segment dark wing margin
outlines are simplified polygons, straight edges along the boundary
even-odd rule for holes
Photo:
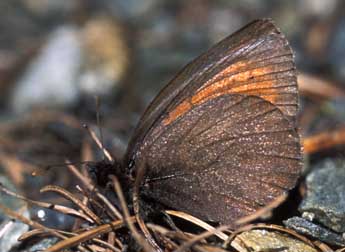
[[[259,97],[233,94],[225,94],[194,107],[166,127],[162,124],[151,131],[149,139],[141,150],[144,155],[148,168],[145,175],[143,193],[167,206],[181,210],[206,220],[230,224],[239,218],[250,215],[294,187],[301,170],[302,162],[301,148],[298,135],[294,126],[276,106]]]
[[[164,124],[168,125],[189,111],[192,107],[224,94],[243,94],[260,96],[274,104],[287,116],[293,118],[296,114],[298,105],[296,72],[292,53],[287,41],[270,19],[263,19],[252,22],[237,32],[221,41],[189,64],[165,87],[149,106],[142,117],[130,141],[125,159],[125,166],[130,160],[135,159],[134,155],[144,141],[149,132],[160,124],[164,118]]]

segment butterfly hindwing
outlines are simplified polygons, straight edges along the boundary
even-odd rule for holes
[[[288,121],[280,110],[269,102],[259,97],[240,95],[231,95],[225,94],[195,107],[168,126],[163,129],[157,128],[153,130],[144,150],[146,163],[148,168],[145,176],[146,194],[166,205],[182,210],[208,220],[230,223],[239,217],[245,216],[272,202],[275,198],[283,194],[294,186],[299,174],[301,166],[301,156],[299,138],[292,123]]]

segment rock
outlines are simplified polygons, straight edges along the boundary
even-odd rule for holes
[[[84,53],[82,69],[78,81],[80,90],[85,93],[93,96],[96,95],[114,95],[116,87],[118,86],[123,79],[128,69],[129,63],[129,50],[125,39],[124,32],[119,22],[107,16],[103,15],[101,16],[97,16],[87,22],[81,33],[82,46]]]
[[[10,249],[19,244],[18,239],[21,235],[29,230],[29,226],[20,222],[17,222],[5,215],[0,211],[0,251],[4,252],[8,252]],[[21,214],[27,218],[29,218],[29,212],[27,206],[24,202],[13,197],[8,196],[1,193],[0,200],[0,204],[1,204]],[[15,192],[15,186],[4,176],[0,176],[0,183]]]
[[[302,213],[312,213],[317,221],[337,232],[345,232],[345,162],[338,160],[337,162],[330,160],[326,160],[315,167],[313,171],[308,175],[306,180],[307,186],[307,194],[299,209]]]
[[[81,52],[77,28],[73,26],[62,26],[53,32],[49,37],[45,45],[42,49],[37,57],[33,60],[17,83],[11,98],[11,107],[16,112],[24,112],[34,106],[43,106],[54,107],[65,106],[73,104],[78,96],[78,89],[76,84],[76,80],[81,62]]]
[[[231,244],[240,252],[246,252],[251,251],[255,252],[270,251],[299,252],[317,252],[317,250],[308,245],[301,241],[284,234],[277,232],[273,231],[261,230],[253,230],[240,233]]]
[[[50,237],[52,238],[45,238],[39,241],[33,245],[23,250],[23,252],[32,252],[43,251],[47,250],[47,249],[55,244],[58,240],[58,238],[54,237]]]
[[[307,235],[316,239],[332,245],[344,246],[345,244],[345,240],[343,236],[341,235],[331,231],[326,228],[322,227],[303,218],[299,217],[293,217],[283,222],[289,228],[294,230],[299,233],[306,235]]]

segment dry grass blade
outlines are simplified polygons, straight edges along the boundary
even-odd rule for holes
[[[328,246],[324,243],[318,241],[314,241],[314,244],[323,252],[333,252],[333,250]]]
[[[95,187],[89,179],[82,174],[81,173],[74,165],[69,165],[67,166],[70,170],[84,185],[88,190],[94,193],[97,197],[97,198],[101,200],[110,211],[116,218],[121,219],[123,218],[122,215],[105,196],[98,192],[97,188]]]
[[[0,153],[0,162],[6,173],[11,179],[12,182],[17,185],[21,185],[24,183],[25,179],[24,175],[28,170],[32,170],[36,169],[36,167],[28,163],[26,163],[11,155],[5,154]]]
[[[174,231],[168,230],[161,226],[152,224],[153,223],[147,223],[147,225],[149,228],[157,233],[157,232],[162,234],[166,237],[176,239],[180,241],[180,242],[187,241],[197,236],[198,235],[196,235],[189,233],[183,233],[178,231]]]
[[[76,187],[78,191],[82,193],[83,197],[81,201],[82,201],[83,205],[87,205],[89,201],[88,197],[86,197],[83,190],[77,185]],[[82,224],[82,221],[78,219],[76,221],[75,219],[73,226],[71,230],[75,230],[79,229]],[[82,212],[82,210],[79,210],[79,212]]]
[[[94,161],[94,157],[91,145],[88,140],[84,139],[82,144],[81,151],[81,160],[83,160],[85,162],[89,162],[89,163]],[[90,180],[91,180],[88,170],[85,165],[81,166],[81,173]]]
[[[146,169],[146,163],[144,160],[139,167],[137,169],[137,173],[134,184],[133,191],[133,198],[132,198],[134,213],[138,224],[145,237],[154,249],[155,249],[160,252],[162,252],[162,250],[155,240],[152,236],[145,224],[140,215],[140,207],[139,190],[141,182],[143,179]]]
[[[204,248],[202,249],[205,250],[208,252],[229,252],[229,251],[222,248],[213,246],[206,244],[203,244],[198,247]],[[273,252],[275,251],[271,251],[269,252]]]
[[[37,222],[31,220],[27,218],[22,215],[17,213],[1,204],[0,205],[0,210],[4,212],[3,213],[12,218],[20,221],[28,225],[37,229],[43,230],[48,234],[52,235],[64,240],[69,239],[69,238],[62,234],[61,234],[59,230],[57,230],[45,227],[45,226]],[[87,252],[87,251],[83,246],[79,245],[77,245],[78,249],[82,252]]]
[[[336,86],[333,82],[325,80],[306,74],[299,74],[298,77],[298,83],[299,89],[303,94],[307,96],[311,96],[323,98],[345,97],[345,91],[342,89]]]
[[[72,173],[78,178],[89,191],[93,191],[96,190],[95,186],[89,178],[85,176],[78,170],[76,166],[70,163],[69,160],[65,160],[65,161],[67,164],[67,166]]]
[[[18,241],[25,241],[26,239],[30,239],[30,238],[35,236],[47,234],[46,233],[44,230],[40,229],[32,229],[34,230],[30,230],[21,235],[18,239]]]
[[[39,229],[35,229],[25,233],[18,238],[18,241],[23,241],[30,238],[34,236],[43,235],[47,235],[47,233],[45,230]],[[99,244],[108,249],[109,249],[109,252],[113,251],[118,252],[122,251],[111,244],[102,240],[95,238],[93,238],[92,241]],[[58,232],[69,237],[74,236],[74,237],[78,235],[79,234],[64,231],[58,230],[56,231]],[[114,234],[115,233],[111,232],[112,233]]]
[[[211,236],[215,235],[216,232],[221,232],[227,230],[229,230],[230,226],[226,225],[224,226],[222,226],[218,227],[211,231],[207,231],[196,236],[183,244],[177,249],[173,252],[181,252],[185,251],[191,247],[198,242]]]
[[[333,131],[319,133],[312,136],[306,137],[305,138],[303,142],[304,152],[306,154],[311,154],[339,145],[344,145],[345,143],[345,126]]]
[[[105,148],[100,140],[97,136],[95,132],[86,125],[83,125],[83,127],[87,130],[91,137],[95,142],[97,145],[103,152],[105,156],[108,160],[109,161],[112,163],[114,162],[114,159],[110,154]]]
[[[41,229],[34,229],[29,231],[28,231],[21,235],[18,239],[18,241],[23,241],[30,238],[34,236],[43,235],[47,235],[47,232],[45,230]],[[55,230],[59,233],[66,236],[67,237],[74,236],[78,234],[74,233],[61,230]]]
[[[77,184],[76,188],[83,196],[84,194],[83,201],[85,206],[89,201],[91,205],[92,204],[93,207],[103,212],[107,212],[112,219],[115,220],[117,220],[117,217],[113,214],[111,213],[109,214],[109,210],[108,212],[104,204],[101,203],[103,202],[98,202],[96,198],[94,197],[93,197],[94,192],[91,192],[91,194],[84,190],[78,185]],[[109,204],[111,204],[110,201]],[[97,191],[96,193],[98,193]]]
[[[125,224],[123,220],[119,220],[111,223],[101,225],[90,230],[84,232],[78,235],[59,242],[54,245],[45,251],[48,252],[57,252],[62,250],[65,249],[73,247],[81,243],[92,239],[96,237],[120,228],[124,226]],[[135,221],[135,220],[134,216],[127,221],[131,222]]]
[[[114,248],[115,248],[116,252],[121,252],[123,248],[124,247],[120,247],[120,249],[119,249],[114,246],[115,244],[116,237],[114,232],[110,232],[108,235],[107,243],[113,247]],[[111,248],[107,248],[105,252],[111,252],[113,250],[114,252],[114,249]]]
[[[125,216],[125,218],[124,219],[133,236],[146,252],[151,251],[153,251],[153,247],[151,247],[148,243],[139,233],[133,224],[133,223],[128,221],[130,217],[129,211],[119,182],[115,176],[110,176],[111,179],[113,183],[115,191],[116,192],[118,197]]]
[[[57,205],[55,204],[31,200],[23,196],[11,191],[10,190],[6,188],[0,183],[0,191],[1,191],[11,196],[22,200],[25,201],[30,204],[37,205],[37,206],[57,211],[67,215],[69,215],[81,218],[91,223],[94,223],[94,221],[86,215],[66,206]]]
[[[94,238],[93,240],[94,242],[100,244],[103,248],[104,246],[105,250],[104,252],[121,252],[121,250],[117,248],[108,241],[109,242],[103,241],[104,240]]]
[[[164,249],[170,251],[174,251],[178,249],[179,247],[177,243],[174,241],[183,242],[187,242],[196,237],[196,235],[187,233],[183,233],[180,231],[173,231],[169,230],[164,227],[150,223],[147,223],[148,228],[149,228],[157,234],[157,233],[161,234],[162,237],[159,238],[163,240],[165,246]],[[197,251],[203,251],[210,252],[210,250],[209,250],[211,247],[205,248],[205,243],[201,244],[203,245],[194,245],[193,249]],[[205,242],[202,238],[199,242]]]
[[[196,225],[208,231],[215,231],[215,233],[214,234],[221,239],[225,241],[229,238],[229,236],[222,232],[216,232],[214,227],[203,221],[193,216],[183,212],[171,210],[166,210],[165,212],[168,214],[181,218],[195,224]]]
[[[158,233],[162,235],[165,243],[165,249],[169,250],[174,250],[178,248],[178,246],[176,243],[169,239],[170,234],[174,233],[182,234],[179,232],[172,232],[172,231],[167,229],[164,227],[151,223],[147,223],[147,227],[157,234]],[[186,240],[187,236],[185,235],[184,234],[182,240]],[[172,236],[175,237],[175,236],[176,235]]]
[[[46,232],[62,239],[65,239],[66,237],[55,230],[53,229],[48,228],[37,222],[35,222],[27,218],[22,215],[17,213],[12,210],[1,204],[0,205],[0,210],[7,215],[28,225],[34,227],[38,229],[44,230]]]
[[[99,225],[102,223],[101,219],[92,211],[81,201],[74,196],[74,195],[63,188],[59,187],[60,186],[49,185],[44,187],[40,190],[41,194],[43,192],[53,192],[57,193],[61,195],[65,198],[69,200],[75,204],[87,215],[96,223]]]

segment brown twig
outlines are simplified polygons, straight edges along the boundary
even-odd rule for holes
[[[69,238],[64,235],[63,235],[58,231],[54,229],[48,228],[41,224],[37,222],[31,220],[18,213],[17,213],[12,210],[1,204],[0,203],[0,208],[6,215],[11,217],[24,223],[34,228],[43,230],[48,233],[59,238],[63,239],[63,241],[69,239]],[[83,247],[79,245],[78,244],[78,249],[84,252],[86,252],[86,249]]]
[[[318,98],[328,98],[345,97],[345,91],[342,89],[336,86],[333,82],[326,80],[307,74],[303,73],[305,74],[299,74],[298,77],[298,81],[299,89],[301,93],[308,96],[312,96]]]
[[[115,191],[116,192],[123,210],[125,218],[124,219],[133,236],[136,240],[143,248],[145,252],[153,251],[153,246],[152,248],[148,242],[141,236],[133,224],[134,223],[127,221],[130,217],[129,211],[120,184],[118,180],[115,176],[111,175],[110,177],[113,183]]]
[[[100,218],[90,209],[81,201],[77,198],[71,193],[63,188],[55,185],[50,185],[43,187],[40,191],[41,193],[46,192],[53,192],[57,193],[61,195],[68,200],[69,200],[79,207],[80,209],[81,210],[93,220],[96,224],[100,225],[102,222]]]
[[[62,250],[65,249],[73,247],[79,244],[92,239],[96,237],[120,228],[124,226],[125,224],[123,220],[117,220],[117,221],[99,226],[84,232],[78,235],[59,242],[54,245],[45,251],[48,252],[57,252]],[[134,216],[127,221],[131,222],[135,221],[135,220]]]
[[[316,246],[323,252],[332,252],[333,250],[327,245],[326,244],[319,241],[314,241],[315,246]]]
[[[84,219],[85,220],[91,223],[94,223],[94,221],[86,215],[75,210],[71,208],[65,206],[49,203],[38,201],[32,200],[25,197],[14,192],[13,192],[6,188],[0,183],[0,190],[8,195],[27,202],[27,203],[39,206],[44,208],[53,210],[69,215]]]
[[[189,240],[183,244],[177,249],[173,252],[181,252],[185,251],[201,240],[205,239],[211,236],[216,235],[214,234],[220,232],[231,229],[230,228],[230,225],[226,225],[215,228],[214,230],[204,232],[200,234]]]
[[[168,214],[178,217],[191,222],[200,227],[208,231],[215,231],[215,228],[207,223],[193,216],[183,212],[171,210],[166,210],[165,212]],[[225,241],[226,240],[230,237],[229,236],[222,232],[215,232],[214,234],[221,239]]]
[[[83,125],[83,126],[89,133],[91,137],[95,142],[100,149],[101,149],[105,156],[108,160],[109,161],[112,163],[114,162],[114,159],[110,154],[106,148],[105,150],[105,148],[100,140],[97,136],[95,132],[86,125]]]
[[[158,251],[163,252],[152,236],[145,224],[140,215],[140,207],[139,190],[141,182],[145,173],[146,168],[146,164],[144,160],[138,168],[137,166],[137,173],[134,184],[133,193],[133,197],[132,202],[133,200],[133,207],[136,219],[139,226],[150,245]]]
[[[304,153],[307,154],[311,154],[339,145],[344,145],[345,143],[345,128],[344,126],[336,130],[325,132],[324,132],[307,137],[305,137],[303,141]]]
[[[71,171],[84,185],[87,189],[95,194],[99,200],[101,200],[105,205],[111,212],[116,218],[121,219],[123,218],[122,215],[114,206],[105,196],[98,192],[97,188],[95,187],[91,181],[81,174],[77,168],[73,165],[69,165],[67,166]]]

